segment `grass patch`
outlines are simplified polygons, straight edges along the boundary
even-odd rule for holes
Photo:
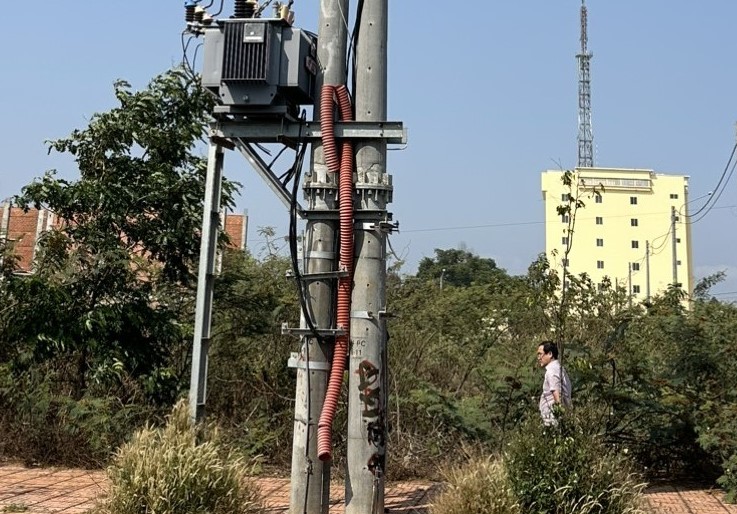
[[[110,482],[110,492],[104,503],[95,511],[99,514],[139,514],[145,512],[154,514],[262,514],[263,506],[260,495],[255,484],[250,478],[251,465],[224,444],[214,426],[194,426],[190,421],[186,402],[181,401],[174,408],[165,426],[160,428],[147,427],[136,433],[132,440],[119,449],[107,471]]]
[[[564,414],[556,427],[544,427],[537,418],[528,421],[519,427],[500,457],[476,457],[460,468],[451,469],[447,474],[448,488],[438,498],[431,512],[437,514],[644,514],[642,507],[645,484],[634,470],[631,460],[624,450],[617,451],[605,445],[598,431],[598,420],[593,409],[577,408],[574,414]]]

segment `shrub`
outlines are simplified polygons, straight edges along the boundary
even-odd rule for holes
[[[57,374],[45,367],[13,375],[6,366],[0,365],[0,457],[23,460],[27,465],[55,465],[93,467],[103,466],[109,462],[115,448],[127,440],[136,429],[144,425],[147,420],[160,419],[159,410],[153,406],[124,403],[112,396],[101,397],[85,396],[77,400],[57,391],[54,382]]]
[[[163,514],[252,514],[264,512],[260,497],[255,485],[248,478],[249,467],[221,442],[216,430],[211,427],[195,426],[190,422],[186,402],[180,401],[174,408],[165,427],[159,428],[146,428],[139,431],[130,442],[119,449],[108,471],[111,486],[109,496],[97,512],[101,514],[137,514],[144,512]]]
[[[510,486],[505,467],[501,460],[495,457],[473,459],[461,468],[455,468],[448,472],[446,479],[448,484],[446,489],[437,499],[431,509],[431,514],[518,514],[522,512]]]
[[[718,480],[719,485],[725,490],[725,501],[728,503],[737,503],[737,453],[736,453],[723,463],[723,475]]]
[[[506,449],[505,461],[512,489],[525,513],[536,514],[634,514],[643,512],[640,508],[642,491],[645,486],[634,472],[625,450],[617,452],[607,447],[599,434],[600,424],[592,408],[576,408],[575,414],[567,413],[561,415],[558,427],[545,427],[536,419],[532,419],[522,425]]]

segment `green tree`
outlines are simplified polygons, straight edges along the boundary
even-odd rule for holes
[[[119,105],[107,112],[94,114],[87,128],[73,131],[69,137],[49,142],[49,150],[72,155],[80,172],[77,180],[59,179],[53,170],[24,188],[14,202],[25,207],[48,208],[62,224],[41,239],[33,276],[7,275],[4,281],[5,305],[13,306],[0,314],[0,358],[14,380],[0,395],[7,419],[22,417],[23,404],[18,402],[21,383],[40,394],[34,419],[40,424],[64,426],[61,407],[70,395],[74,401],[112,397],[120,404],[170,405],[188,379],[194,283],[203,205],[206,162],[195,150],[203,135],[213,101],[194,78],[177,68],[154,78],[144,90],[135,91],[124,81],[115,82],[114,93]],[[237,184],[224,180],[223,206],[230,205]]]
[[[442,276],[443,284],[458,286],[468,286],[473,283],[484,284],[493,282],[506,274],[504,270],[499,269],[492,258],[483,258],[464,249],[435,249],[435,258],[424,257],[419,263],[416,277],[422,280],[434,280],[439,284]]]

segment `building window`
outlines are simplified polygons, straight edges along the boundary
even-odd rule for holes
[[[597,269],[603,269],[604,267],[604,261],[600,260],[598,260],[597,263]]]
[[[563,258],[562,261],[562,265],[568,267],[570,264],[570,262],[568,258]]]
[[[564,202],[568,202],[569,200],[569,194],[567,193],[563,193],[561,196],[561,201]]]
[[[632,291],[635,295],[636,294],[640,293],[640,286],[638,285],[633,285],[632,287]]]
[[[639,271],[640,269],[640,263],[635,262],[634,264],[633,262],[631,267],[632,271]]]
[[[631,240],[631,247],[634,249],[638,249],[639,247],[639,242],[637,240],[633,240],[632,242]]]
[[[561,221],[564,223],[568,223],[570,219],[568,214],[563,214],[561,217]]]
[[[670,199],[678,199],[678,194],[671,193],[670,195]]]
[[[568,237],[562,237],[562,245],[567,246],[569,241]]]
[[[676,242],[679,243],[681,242],[681,239],[680,238],[676,238]]]
[[[595,198],[595,203],[599,203],[598,204],[602,203],[603,199],[601,195],[596,195]]]
[[[603,217],[597,216],[596,219],[596,224],[599,225],[603,225]]]
[[[631,226],[633,227],[637,227],[638,225],[638,219],[633,218],[632,220],[631,218]]]
[[[603,247],[604,243],[603,239],[601,238],[597,238],[596,241],[596,246],[599,247]]]
[[[677,265],[681,265],[681,260],[677,260]]]
[[[637,197],[633,196],[631,197],[630,198],[630,204],[633,205],[637,205],[638,201]]]

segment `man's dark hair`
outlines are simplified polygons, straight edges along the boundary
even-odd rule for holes
[[[545,354],[552,353],[553,358],[556,359],[558,358],[558,349],[557,344],[551,341],[542,341],[539,346],[542,346]]]

